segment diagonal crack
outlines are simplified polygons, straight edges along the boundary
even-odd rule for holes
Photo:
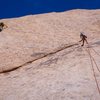
[[[0,74],[7,73],[14,71],[22,67],[32,63],[33,62],[48,56],[54,54],[55,54],[67,48],[73,47],[74,46],[79,44],[77,43],[73,43],[75,44],[71,44],[69,45],[67,44],[49,53],[45,54],[42,56],[33,60],[26,62],[23,64],[19,66],[18,66],[15,68],[8,69],[1,72],[0,73]]]

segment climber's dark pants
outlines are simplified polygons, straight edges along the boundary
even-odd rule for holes
[[[81,46],[84,46],[84,42],[86,42],[88,44],[87,40],[84,38],[83,37],[82,42],[83,42]]]

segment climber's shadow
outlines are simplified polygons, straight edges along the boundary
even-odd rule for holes
[[[100,45],[100,41],[97,41],[93,44]]]
[[[92,48],[90,47],[96,47],[100,46],[100,41],[97,41],[89,44],[91,45],[88,47]]]

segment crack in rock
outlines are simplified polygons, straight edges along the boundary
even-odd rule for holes
[[[61,47],[60,47],[52,52],[45,54],[42,56],[33,60],[26,62],[23,64],[14,68],[8,69],[1,72],[0,73],[0,74],[7,73],[14,71],[22,67],[30,64],[33,63],[33,62],[48,56],[54,54],[55,54],[67,48],[69,48],[73,46],[78,45],[78,43],[73,43],[75,44],[71,44],[69,45],[67,44]]]

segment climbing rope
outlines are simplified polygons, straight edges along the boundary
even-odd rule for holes
[[[91,47],[92,51],[93,50],[99,57],[100,55],[95,49]]]
[[[93,56],[91,55],[91,57],[95,64],[97,69],[100,72],[100,70]],[[95,52],[95,54],[97,54],[98,56],[100,56],[99,53],[97,51],[91,47],[91,48]],[[90,52],[89,48],[88,48],[89,52]],[[89,44],[88,44],[89,45]],[[89,46],[88,47],[89,47]]]
[[[96,66],[97,66],[97,65],[93,57],[92,56],[90,51],[89,48],[87,49],[86,50],[89,55],[91,63],[93,74],[96,84],[99,94],[100,94],[100,89],[96,76],[93,64],[93,60]],[[99,67],[97,67],[97,68],[98,68]]]
[[[100,70],[93,56],[90,57],[93,59],[93,60],[95,64],[98,71],[100,72]]]

